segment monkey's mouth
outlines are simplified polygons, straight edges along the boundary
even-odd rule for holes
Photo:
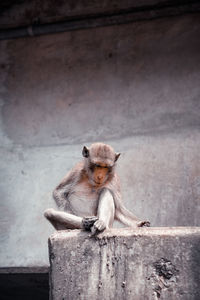
[[[104,181],[98,181],[94,180],[95,185],[100,185],[104,183]]]

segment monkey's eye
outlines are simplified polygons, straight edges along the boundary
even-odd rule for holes
[[[95,164],[90,164],[89,169],[92,171],[94,171],[95,168]]]
[[[95,164],[95,168],[97,168],[106,169],[108,172],[109,168],[108,166],[104,166],[97,164]]]
[[[98,168],[102,168],[102,166],[98,164],[95,164],[95,167]]]
[[[102,166],[98,164],[95,164],[95,168],[97,168],[106,169],[109,174],[112,170],[112,167],[110,166]]]

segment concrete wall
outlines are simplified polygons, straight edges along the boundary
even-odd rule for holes
[[[49,238],[50,268],[50,284],[51,288],[50,295],[51,300],[66,299],[79,299],[81,300],[92,299],[96,300],[101,299],[108,300],[112,299],[121,300],[138,300],[142,299],[149,300],[196,300],[200,298],[199,282],[200,276],[199,264],[200,260],[199,254],[200,248],[200,228],[182,228],[155,228],[132,230],[113,229],[95,238],[85,233],[78,230],[71,232],[62,231],[54,234]]]
[[[0,168],[1,212],[1,247],[0,266],[39,266],[48,264],[46,241],[53,229],[43,218],[43,209],[54,206],[51,194],[53,189],[64,175],[81,157],[81,147],[95,141],[101,141],[109,143],[122,153],[119,163],[118,170],[122,180],[122,190],[126,206],[142,218],[149,219],[153,226],[199,226],[200,198],[200,41],[200,15],[193,15],[142,22],[125,25],[78,31],[46,36],[6,41],[0,42],[0,147],[1,163]]]

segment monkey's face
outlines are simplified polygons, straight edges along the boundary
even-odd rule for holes
[[[109,175],[112,169],[111,167],[105,165],[90,163],[89,170],[89,176],[91,180],[91,183],[95,185],[99,186],[103,184],[107,181]]]
[[[82,154],[85,159],[85,169],[88,175],[89,180],[92,185],[99,186],[105,183],[108,179],[112,177],[112,174],[114,170],[115,164],[120,155],[120,153],[115,153],[112,147],[108,145],[101,143],[95,143],[91,145],[89,149],[85,146],[83,147]]]

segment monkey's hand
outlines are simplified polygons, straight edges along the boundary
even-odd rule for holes
[[[140,227],[150,227],[150,222],[148,221],[142,221],[138,223],[137,226]]]
[[[94,216],[92,217],[84,217],[82,221],[83,228],[87,231],[90,231],[94,224],[98,219],[98,218]]]
[[[106,229],[106,223],[105,225],[104,221],[98,219],[94,224],[91,229],[92,235],[94,235]]]

